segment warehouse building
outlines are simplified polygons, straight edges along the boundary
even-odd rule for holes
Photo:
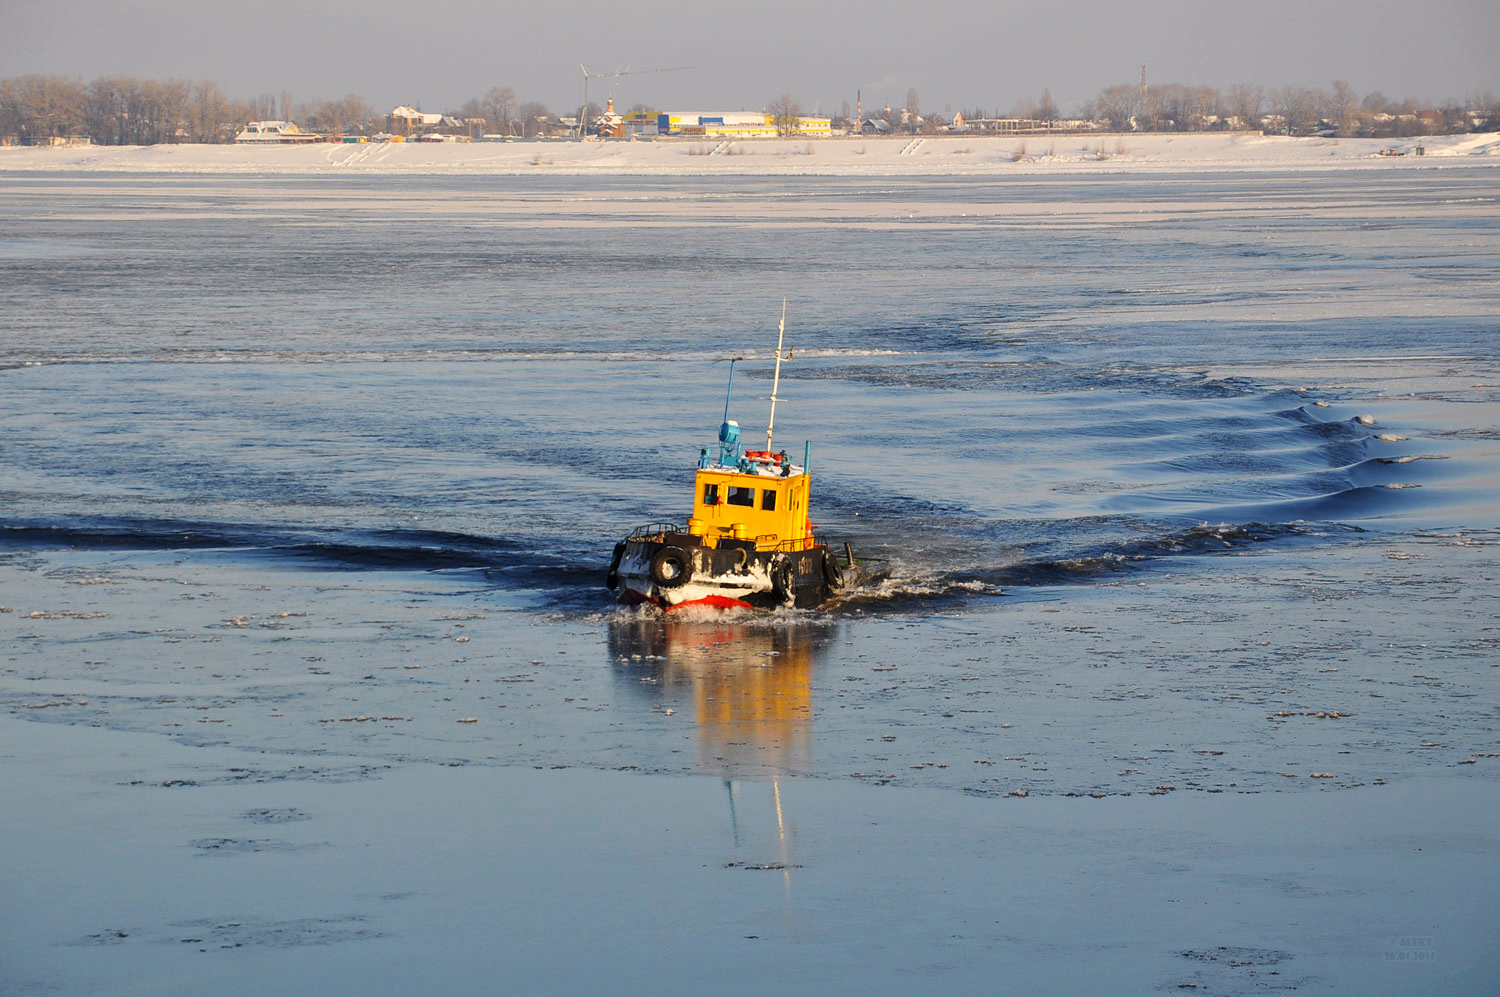
[[[726,138],[777,137],[775,117],[759,111],[715,112],[688,112],[672,111],[654,115],[639,113],[627,116],[625,120],[626,134],[640,136],[648,134],[678,137]],[[807,137],[827,136],[831,135],[831,118],[803,116],[796,119],[793,134]]]

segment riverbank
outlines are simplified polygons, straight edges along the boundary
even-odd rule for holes
[[[1500,134],[1488,133],[1393,140],[1271,136],[1240,134],[1079,134],[1000,137],[970,136],[711,141],[583,142],[552,140],[455,144],[411,143],[320,144],[305,146],[163,145],[144,147],[0,148],[0,170],[307,174],[382,173],[396,174],[845,175],[1021,175],[1309,169],[1405,169],[1457,164],[1500,164]]]

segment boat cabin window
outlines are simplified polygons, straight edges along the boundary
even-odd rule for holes
[[[753,508],[755,489],[747,487],[731,486],[728,491],[727,504],[749,507]]]
[[[762,509],[767,511],[776,510],[776,505],[777,493],[773,490],[768,489],[762,491]]]
[[[714,483],[706,483],[703,490],[702,504],[706,506],[715,506],[719,503],[718,489],[718,485]]]

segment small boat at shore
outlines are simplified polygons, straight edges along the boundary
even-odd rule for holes
[[[667,609],[684,607],[751,608],[814,607],[826,601],[845,584],[843,568],[825,544],[817,541],[810,519],[809,443],[800,466],[772,445],[780,367],[785,325],[784,302],[764,450],[741,449],[739,423],[728,419],[735,358],[731,360],[724,419],[719,430],[717,458],[702,449],[694,483],[693,511],[685,523],[655,523],[640,527],[615,546],[606,582],[623,604],[651,603]]]

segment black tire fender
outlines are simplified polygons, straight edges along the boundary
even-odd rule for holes
[[[783,605],[790,604],[794,598],[794,569],[790,560],[783,555],[773,563],[770,570],[773,596]]]
[[[825,583],[831,589],[841,589],[844,585],[844,580],[842,568],[830,553],[825,552],[823,557],[822,572]]]
[[[617,589],[619,583],[618,570],[626,548],[626,544],[622,542],[615,545],[611,562],[606,577],[606,585],[611,590]]]
[[[692,578],[692,561],[688,552],[682,548],[674,546],[665,546],[654,555],[650,563],[650,575],[654,583],[663,588],[673,588],[681,586]]]

